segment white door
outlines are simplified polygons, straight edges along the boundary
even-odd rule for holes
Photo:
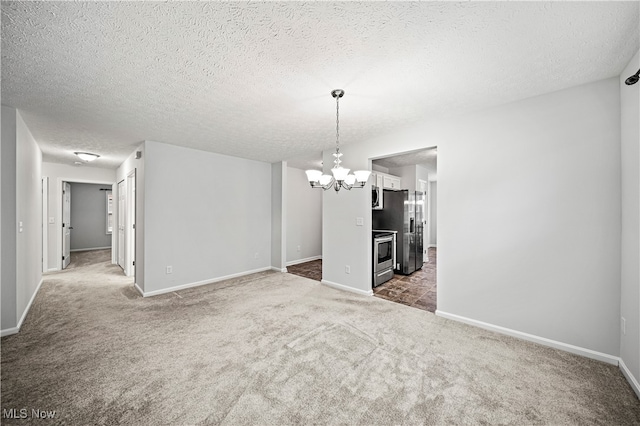
[[[128,276],[134,276],[135,272],[135,211],[136,205],[135,201],[136,181],[135,169],[127,176],[126,213],[126,231],[125,235],[126,247],[125,251],[126,263],[125,274]]]
[[[70,214],[71,192],[71,185],[67,182],[63,182],[63,206],[62,217],[63,247],[62,269],[64,269],[69,265],[70,261],[70,233],[71,229],[70,222]]]
[[[118,192],[117,190],[118,198],[118,222],[117,226],[118,230],[118,265],[124,270],[126,265],[125,260],[125,203],[126,197],[125,184],[124,180],[118,183]]]
[[[424,253],[423,260],[425,264],[429,261],[428,256],[429,228],[430,230],[429,221],[430,214],[429,195],[429,187],[428,182],[423,180],[419,180],[419,189],[423,194],[423,247]]]

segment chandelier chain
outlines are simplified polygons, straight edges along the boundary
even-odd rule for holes
[[[338,153],[339,151],[339,100],[340,96],[336,97],[336,149]]]

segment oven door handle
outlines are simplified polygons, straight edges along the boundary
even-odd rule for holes
[[[393,241],[395,236],[390,236],[386,237],[381,237],[375,238],[375,243],[380,243],[389,242]]]

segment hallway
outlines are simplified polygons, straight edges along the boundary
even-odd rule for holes
[[[122,268],[117,265],[111,263],[111,249],[103,249],[99,250],[75,251],[70,253],[71,259],[69,265],[62,271],[49,272],[42,275],[45,283],[52,283],[74,286],[80,285],[87,286],[97,286],[101,284],[107,283],[130,284],[133,290],[134,278],[125,276]]]

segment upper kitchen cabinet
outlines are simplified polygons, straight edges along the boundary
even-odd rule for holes
[[[401,184],[401,179],[400,177],[384,174],[383,177],[383,188],[385,189],[389,189],[398,190],[402,189]]]

